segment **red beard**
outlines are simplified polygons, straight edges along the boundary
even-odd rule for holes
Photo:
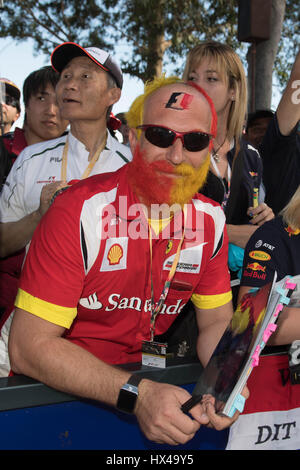
[[[194,195],[204,184],[209,169],[210,159],[208,155],[204,163],[199,169],[195,169],[189,165],[185,164],[181,164],[176,167],[165,161],[157,161],[150,163],[145,159],[139,145],[137,145],[132,162],[129,163],[128,173],[129,183],[139,197],[140,201],[149,207],[153,204],[179,204],[182,206],[190,201]],[[172,173],[181,177],[172,177]]]

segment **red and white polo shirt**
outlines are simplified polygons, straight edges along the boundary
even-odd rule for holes
[[[149,226],[140,204],[127,182],[128,165],[115,172],[94,176],[73,186],[57,197],[36,230],[27,257],[20,283],[16,306],[51,322],[66,328],[65,337],[107,362],[116,364],[141,361],[141,341],[150,338],[151,295],[151,275],[153,282],[155,302],[159,299],[181,238],[183,221],[182,213],[178,213],[164,228],[160,234],[152,237],[152,265],[148,232]],[[230,280],[227,265],[227,238],[224,215],[221,206],[201,195],[196,195],[188,207],[184,241],[181,248],[179,262],[164,305],[156,320],[155,335],[165,332],[190,298],[198,307],[209,309],[225,304],[231,299]]]

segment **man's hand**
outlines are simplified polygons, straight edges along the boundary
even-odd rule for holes
[[[37,211],[41,217],[46,213],[50,206],[53,195],[60,189],[61,189],[67,186],[67,182],[65,181],[57,181],[57,182],[46,184],[42,189],[40,197],[40,205]]]
[[[261,203],[256,207],[249,207],[247,211],[248,216],[252,217],[250,221],[251,224],[260,226],[267,221],[272,219],[275,217],[273,211],[265,202]]]
[[[143,379],[139,386],[139,396],[137,402],[135,413],[142,431],[148,439],[158,443],[162,443],[172,445],[184,444],[191,440],[202,424],[208,424],[209,420],[203,413],[202,406],[200,405],[195,406],[193,410],[193,418],[188,416],[181,411],[181,407],[191,396],[185,389],[175,386]]]
[[[149,440],[159,443],[164,443],[172,445],[184,444],[191,440],[202,424],[217,430],[222,430],[232,425],[238,418],[240,412],[236,412],[232,418],[222,416],[215,411],[215,399],[210,395],[205,395],[200,403],[194,406],[189,412],[190,416],[182,412],[181,406],[192,397],[185,389],[172,385],[154,382],[145,379],[141,381],[139,388],[139,395],[135,412],[141,429]],[[242,393],[246,400],[250,394],[246,386]]]
[[[224,415],[223,416],[217,413],[215,409],[215,398],[211,395],[203,395],[201,403],[203,408],[203,412],[207,415],[209,422],[207,427],[213,428],[219,431],[231,426],[238,418],[240,414],[237,410],[232,418],[230,418]],[[247,400],[250,394],[246,385],[241,393]]]

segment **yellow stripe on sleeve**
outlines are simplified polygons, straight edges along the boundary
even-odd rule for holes
[[[50,303],[33,296],[25,291],[19,288],[16,298],[15,302],[15,306],[50,322],[68,329],[71,326],[73,321],[77,314],[77,308],[64,307]]]
[[[221,294],[211,295],[205,295],[193,294],[191,298],[191,299],[193,303],[197,308],[206,309],[210,309],[219,307],[229,302],[232,298],[232,293],[230,290],[229,292]]]

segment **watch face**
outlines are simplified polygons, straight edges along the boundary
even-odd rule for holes
[[[132,413],[134,409],[138,394],[133,391],[130,391],[123,388],[120,391],[119,397],[118,399],[117,408],[128,413]],[[136,387],[132,387],[130,388],[134,388]]]

